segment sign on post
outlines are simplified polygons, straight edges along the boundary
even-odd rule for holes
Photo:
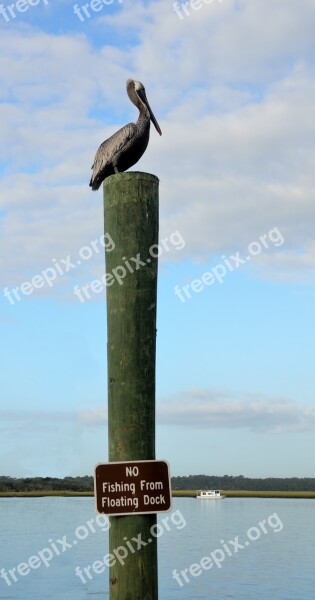
[[[104,463],[96,465],[94,482],[95,486],[96,510],[100,513],[114,516],[138,514],[148,514],[168,511],[171,507],[171,488],[168,462],[164,461],[146,460],[148,461],[135,461]]]

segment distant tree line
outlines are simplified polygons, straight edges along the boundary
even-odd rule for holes
[[[171,477],[172,489],[177,490],[220,489],[227,490],[244,490],[267,491],[315,491],[315,478],[271,478],[259,479],[247,478],[241,475],[237,476],[228,476],[191,475],[180,477]],[[49,477],[15,478],[4,476],[0,476],[0,492],[51,491],[93,491],[94,488],[93,477],[89,476],[79,477],[66,477],[62,479]]]
[[[191,476],[175,477],[172,478],[172,489],[177,490],[221,489],[226,490],[244,490],[267,491],[315,491],[315,478],[268,478],[260,479],[243,477],[243,475],[235,476],[226,475],[222,476],[190,475]]]
[[[53,490],[58,491],[93,491],[94,487],[93,482],[93,477],[89,476],[79,477],[66,477],[63,479],[48,477],[43,478],[39,477],[29,478],[16,478],[0,476],[0,492],[7,492],[14,491],[12,492],[37,491],[49,491]]]

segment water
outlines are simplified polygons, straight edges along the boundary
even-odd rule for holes
[[[218,501],[201,501],[194,499],[178,498],[173,501],[172,512],[159,515],[159,600],[198,600],[202,599],[225,600],[267,600],[315,600],[315,500],[259,499],[225,499]],[[108,569],[103,566],[104,572],[98,575],[90,568],[91,581],[86,574],[86,584],[82,582],[85,567],[103,558],[108,551],[108,535],[106,518],[101,517],[97,525],[93,498],[47,498],[33,499],[0,499],[1,540],[0,545],[0,569],[6,569],[8,583],[0,577],[0,599],[22,600],[79,600],[108,598]],[[21,573],[13,571],[16,583],[8,572],[19,565]],[[75,574],[76,566],[81,568],[81,577]],[[96,563],[95,570],[100,570],[100,563]],[[162,522],[168,516],[167,524]],[[43,560],[50,566],[45,567]],[[44,554],[38,554],[45,548]],[[178,575],[174,577],[175,568]]]

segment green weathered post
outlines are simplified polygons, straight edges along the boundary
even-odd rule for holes
[[[156,333],[157,279],[158,266],[157,251],[159,219],[158,192],[158,178],[150,174],[138,172],[128,172],[113,175],[107,178],[104,185],[104,206],[105,228],[115,242],[115,250],[106,253],[106,273],[121,276],[121,283],[108,277],[107,286],[108,361],[108,410],[109,462],[155,459],[155,379]],[[118,560],[110,569],[110,600],[158,600],[157,569],[157,541],[150,533],[150,529],[156,522],[156,514],[111,517],[111,527],[109,533],[110,553],[120,546],[128,547],[130,541],[135,552],[129,551],[122,565]],[[131,539],[140,535],[142,541],[153,540],[137,551],[137,543]]]

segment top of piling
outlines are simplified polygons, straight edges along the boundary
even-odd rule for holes
[[[158,177],[152,174],[144,172],[132,171],[130,172],[125,172],[114,174],[110,176],[105,179],[104,184],[105,188],[111,186],[114,182],[118,183],[126,181],[126,182],[131,180],[135,181],[140,180],[150,182],[160,183]]]

